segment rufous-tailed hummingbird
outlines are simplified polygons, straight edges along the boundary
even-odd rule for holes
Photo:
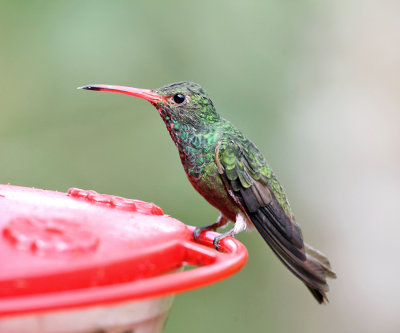
[[[221,239],[227,236],[232,236],[250,227],[254,226],[284,265],[305,284],[319,303],[326,301],[328,288],[326,277],[335,278],[335,274],[331,269],[329,261],[322,253],[303,242],[301,231],[296,222],[284,190],[259,149],[234,126],[216,112],[212,101],[200,85],[190,82],[179,82],[166,85],[158,89],[152,90],[97,84],[84,86],[80,89],[115,92],[142,98],[150,102],[158,111],[165,123],[171,137],[178,149],[182,164],[189,180],[195,189],[212,205],[220,211],[220,215],[216,223],[195,230],[194,237],[198,238],[202,230],[208,229],[215,230],[232,220],[234,228],[215,238],[214,245],[217,249]]]

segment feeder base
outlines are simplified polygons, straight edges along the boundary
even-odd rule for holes
[[[94,307],[43,313],[39,314],[10,317],[5,317],[0,320],[0,333],[132,333],[158,333],[162,332],[164,324],[173,301],[173,296],[159,298],[126,303],[105,307]]]

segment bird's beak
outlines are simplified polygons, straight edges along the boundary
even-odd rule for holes
[[[109,85],[97,84],[88,85],[77,88],[77,89],[81,89],[99,91],[104,91],[115,92],[129,95],[142,98],[152,103],[155,103],[163,100],[163,96],[159,95],[152,91],[147,89],[142,89],[124,86]]]

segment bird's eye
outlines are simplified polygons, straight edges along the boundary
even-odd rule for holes
[[[186,97],[184,94],[178,93],[173,96],[173,101],[177,104],[181,104],[185,101]]]

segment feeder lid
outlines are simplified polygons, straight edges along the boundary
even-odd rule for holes
[[[212,241],[216,233],[208,232],[201,235],[200,244],[193,241],[192,228],[173,218],[163,214],[162,209],[151,203],[72,188],[66,193],[6,185],[0,185],[0,316],[103,304],[168,295],[210,284],[231,275],[243,266],[248,253],[242,244],[231,238],[224,239],[221,243],[223,254],[212,249]],[[185,272],[176,271],[185,264],[201,266]]]

